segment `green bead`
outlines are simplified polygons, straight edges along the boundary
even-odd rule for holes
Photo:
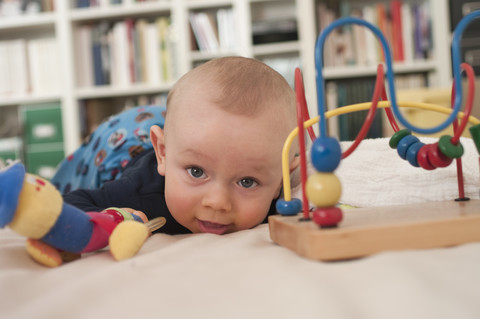
[[[459,141],[457,145],[452,144],[451,141],[452,137],[448,135],[443,135],[440,139],[438,143],[438,147],[442,153],[446,156],[450,158],[459,158],[463,155],[464,151],[462,144]]]
[[[411,134],[410,130],[406,129],[402,129],[394,133],[389,142],[389,146],[393,149],[396,149],[398,144],[400,140],[406,136]]]
[[[474,141],[478,153],[480,153],[480,124],[478,124],[469,128],[471,136]]]

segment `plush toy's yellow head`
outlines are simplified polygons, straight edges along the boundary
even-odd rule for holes
[[[18,200],[18,205],[13,220],[8,226],[19,234],[31,238],[38,239],[43,237],[52,227],[55,223],[62,209],[63,201],[61,195],[52,184],[41,178],[30,174],[25,174],[24,182]]]

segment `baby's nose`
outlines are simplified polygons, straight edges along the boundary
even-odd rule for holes
[[[213,187],[208,190],[203,198],[203,205],[215,211],[222,212],[227,212],[231,210],[232,206],[229,191],[226,187],[220,185],[216,185],[218,186]]]

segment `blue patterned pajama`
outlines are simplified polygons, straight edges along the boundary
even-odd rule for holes
[[[149,130],[152,125],[158,125],[163,129],[166,108],[159,106],[139,106],[110,117],[107,121],[103,122],[76,151],[61,162],[54,177],[50,180],[59,190],[63,194],[79,188],[86,189],[94,189],[99,188],[107,181],[114,180],[120,177],[127,164],[136,156],[144,151],[152,148],[149,136]]]

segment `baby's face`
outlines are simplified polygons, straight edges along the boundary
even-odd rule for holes
[[[281,182],[281,153],[285,136],[272,129],[271,118],[267,113],[254,118],[229,113],[209,103],[199,101],[195,104],[183,105],[167,116],[170,123],[165,134],[165,165],[159,165],[159,172],[166,177],[165,194],[167,205],[174,218],[185,227],[195,233],[203,232],[208,233],[223,234],[251,228],[259,224],[265,219],[272,201],[279,194]]]

